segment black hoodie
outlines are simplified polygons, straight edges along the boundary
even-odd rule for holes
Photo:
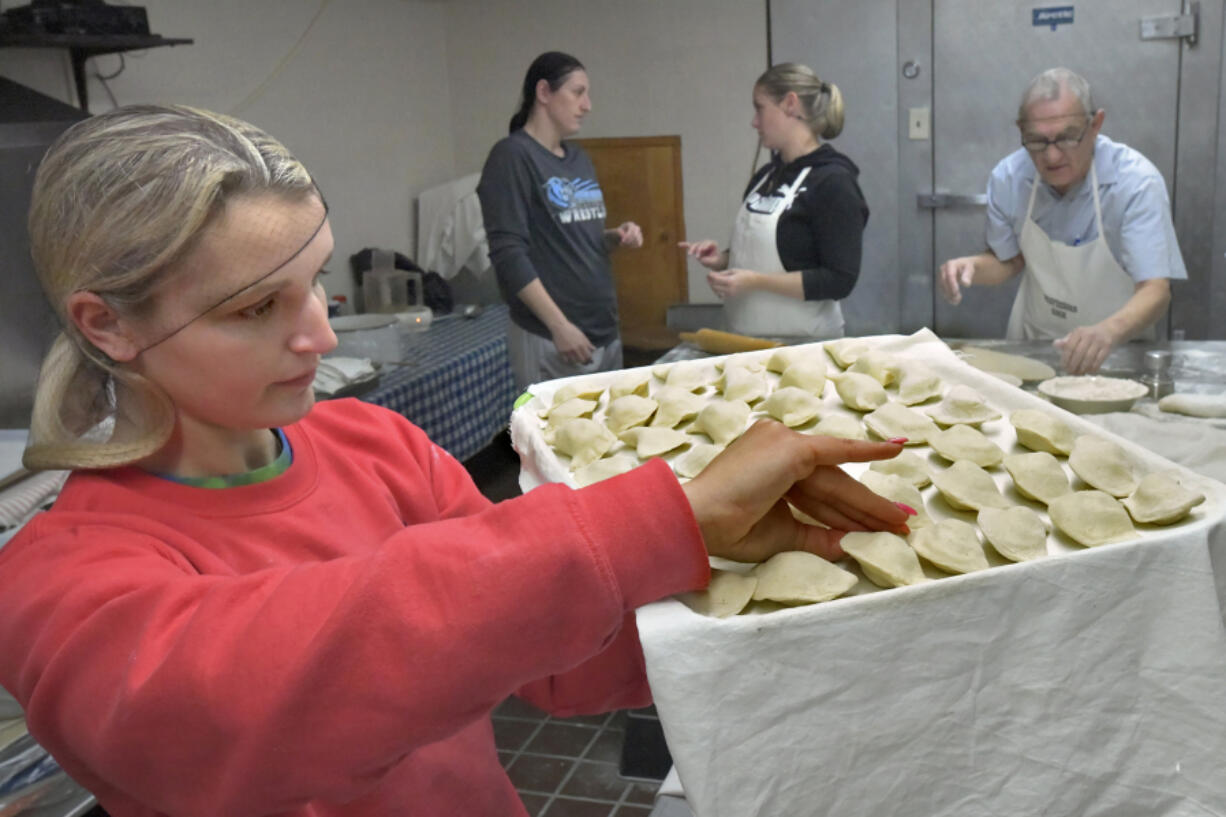
[[[860,272],[863,231],[869,215],[868,208],[857,182],[858,168],[852,161],[825,142],[815,150],[785,165],[777,155],[754,174],[745,191],[745,198],[769,174],[770,178],[759,193],[765,196],[792,182],[805,167],[812,167],[790,208],[780,216],[776,231],[776,246],[785,271],[801,271],[805,300],[843,299],[851,293]]]

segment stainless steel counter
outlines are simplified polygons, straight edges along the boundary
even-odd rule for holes
[[[1137,378],[1144,372],[1143,358],[1146,351],[1157,349],[1169,350],[1172,354],[1170,374],[1177,392],[1208,393],[1226,393],[1226,341],[1174,341],[1170,342],[1132,342],[1118,347],[1110,353],[1099,373],[1106,376]],[[956,350],[966,346],[985,348],[1000,352],[1020,355],[1045,363],[1060,373],[1060,351],[1047,341],[1011,341],[999,339],[946,339],[947,343]],[[683,343],[670,350],[658,359],[657,364],[711,356],[691,344]],[[795,338],[781,339],[784,342],[799,342]]]
[[[1172,352],[1171,375],[1176,392],[1214,393],[1226,392],[1226,341],[1174,341],[1170,342],[1133,342],[1119,346],[1111,352],[1098,374],[1106,376],[1137,378],[1144,372],[1143,358],[1146,351],[1159,349]],[[996,339],[948,339],[947,343],[956,350],[964,346],[973,346],[1005,353],[1021,355],[1047,364],[1060,372],[1060,351],[1046,341],[1011,341]]]

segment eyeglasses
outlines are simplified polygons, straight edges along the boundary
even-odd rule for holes
[[[1087,122],[1079,134],[1075,136],[1062,135],[1054,139],[1048,139],[1040,137],[1022,137],[1021,144],[1029,153],[1038,154],[1045,152],[1048,147],[1053,145],[1060,151],[1065,153],[1071,150],[1081,143],[1088,131],[1091,123]]]

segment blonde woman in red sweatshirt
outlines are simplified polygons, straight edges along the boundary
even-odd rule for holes
[[[35,517],[0,553],[0,682],[23,704],[32,734],[114,815],[459,815],[489,817],[526,814],[496,755],[489,713],[512,693],[561,716],[642,705],[651,700],[632,614],[634,607],[708,582],[708,553],[753,561],[790,548],[837,555],[840,529],[902,529],[905,512],[851,480],[836,463],[894,456],[901,446],[809,437],[763,422],[684,487],[660,461],[579,491],[551,485],[495,506],[481,496],[462,467],[406,419],[352,399],[313,405],[312,381],[319,358],[335,346],[318,277],[334,246],[325,203],[305,169],[275,140],[244,122],[187,108],[133,107],[102,114],[75,125],[48,151],[36,179],[30,222],[34,263],[65,329],[45,361],[25,460],[30,467],[74,469],[54,509]],[[833,529],[799,525],[785,509],[784,496]]]

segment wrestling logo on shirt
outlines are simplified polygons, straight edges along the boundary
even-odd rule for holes
[[[607,216],[601,188],[595,179],[566,179],[552,176],[543,186],[546,199],[555,210],[556,218],[563,224],[593,220],[602,220]]]

